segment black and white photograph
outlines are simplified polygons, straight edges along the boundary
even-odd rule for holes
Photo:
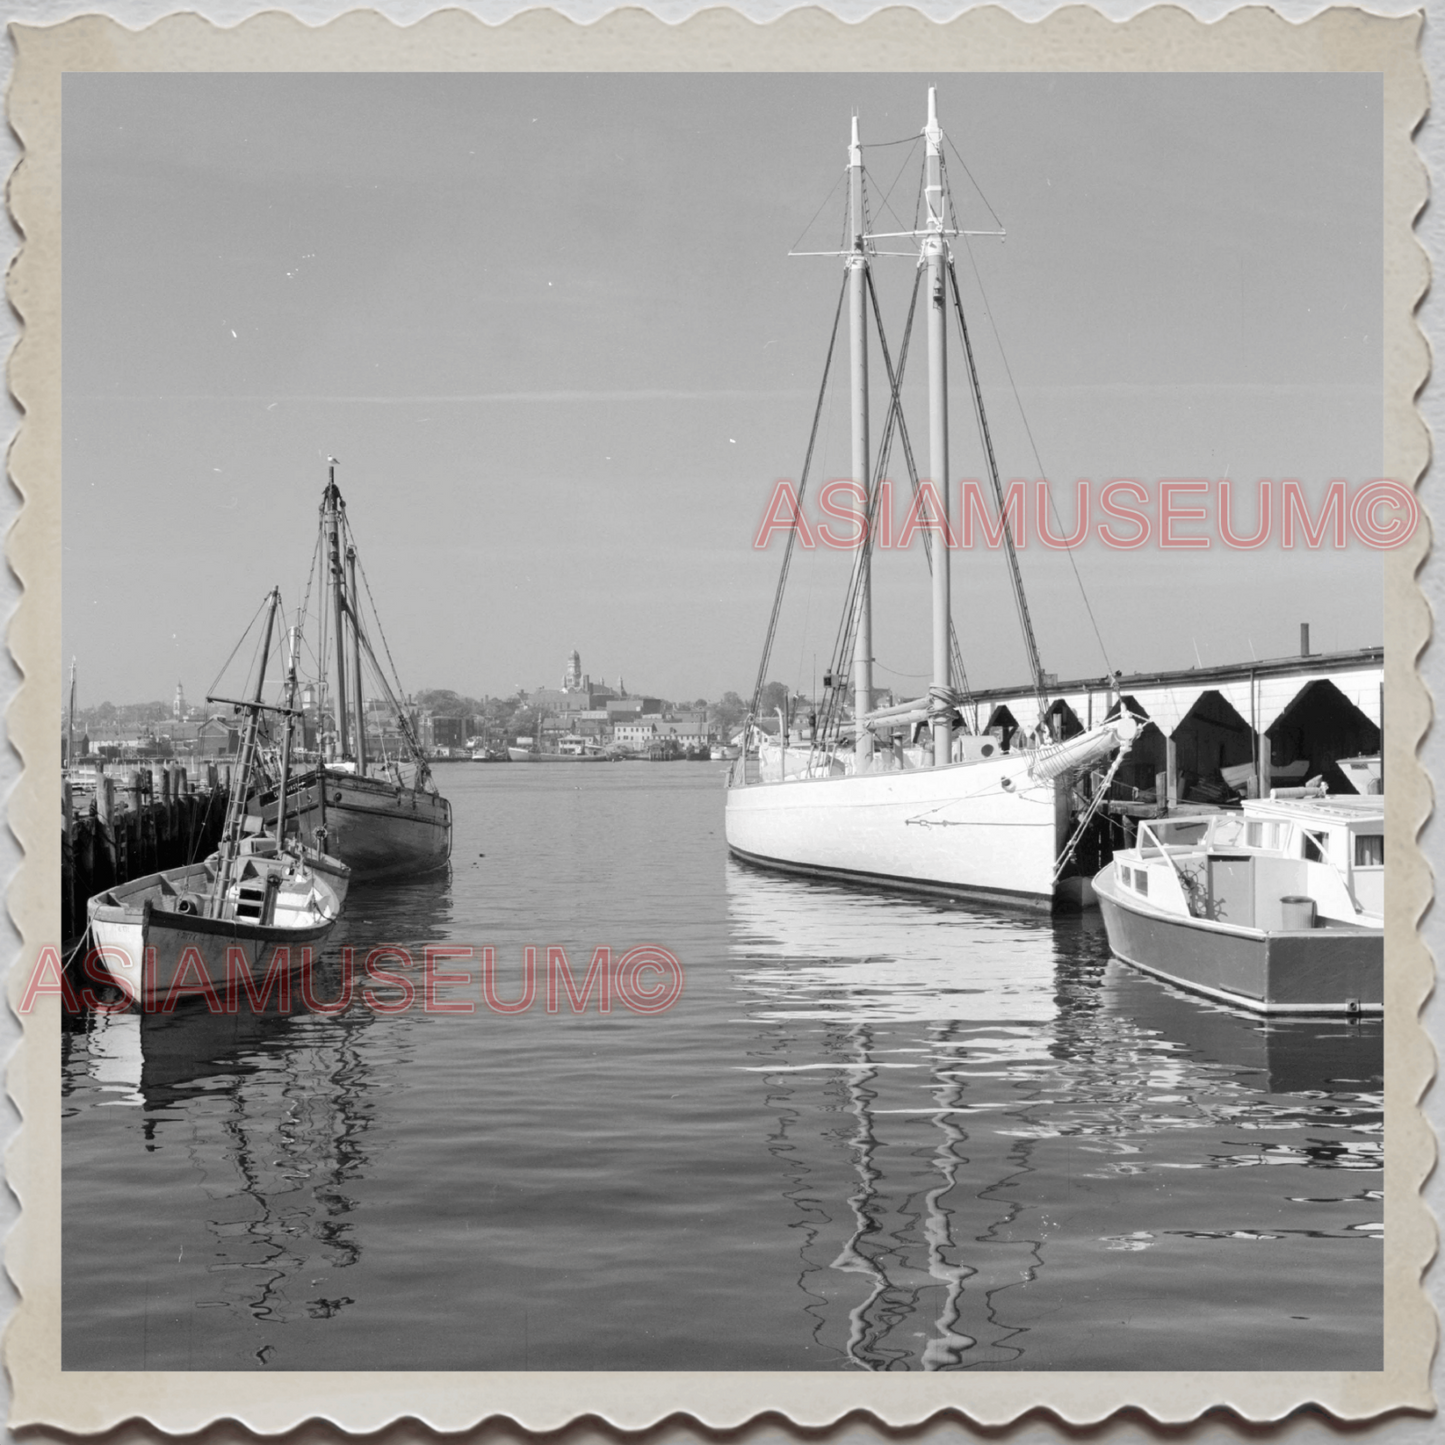
[[[1409,476],[1389,476],[1386,83],[1379,72],[915,70],[881,72],[73,70],[61,77],[60,699],[48,715],[62,798],[58,933],[16,988],[18,1014],[59,1009],[59,1369],[80,1374],[248,1372],[1308,1373],[1345,1376],[1386,1369],[1386,1008],[1400,940],[1386,919],[1387,565],[1426,525]]]

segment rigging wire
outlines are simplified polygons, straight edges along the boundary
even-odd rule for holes
[[[846,167],[844,173],[838,177],[833,186],[788,251],[796,251],[799,245],[832,199],[834,193],[846,174]]]
[[[388,692],[397,716],[400,731],[412,748],[419,770],[419,777],[430,777],[430,771],[400,699],[405,696],[374,600],[360,551],[357,547],[356,552],[357,570],[361,577],[374,620],[390,667],[396,691],[392,694],[371,645],[357,608],[353,615],[362,643],[376,669],[384,690]],[[355,547],[349,524],[346,529],[348,538]]]
[[[897,409],[899,434],[909,472],[912,493],[915,498],[919,490],[918,473],[905,421],[901,396],[903,364],[906,360],[906,347],[900,354],[900,364],[896,375],[893,369],[882,324],[880,305],[870,275],[869,288],[881,349]],[[970,690],[954,623],[951,615],[949,621],[950,651],[954,672],[964,701],[968,701]],[[925,558],[931,576],[933,566],[931,534],[925,530],[922,534]],[[910,306],[910,331],[912,315],[922,271],[919,267],[915,272],[914,302]],[[946,537],[941,540],[946,547]]]
[[[985,409],[971,342],[963,309],[955,268],[950,253],[947,264],[957,322],[970,377],[972,397],[993,490],[999,509],[1000,527],[1005,546],[1016,608],[1024,638],[1036,692],[1042,712],[1044,696],[1043,670],[1025,592],[1012,530],[1005,509],[1003,492]]]
[[[985,314],[988,319],[1031,449],[1040,478],[1047,477],[1010,365],[993,317],[971,245],[965,236],[965,247],[979,290]],[[1075,580],[1108,672],[1112,677],[1114,670],[1087,592],[1073,555],[1074,548],[1067,548],[1066,552]],[[1062,535],[1062,525],[1051,487],[1046,487],[1050,508]]]
[[[863,578],[869,574],[874,527],[882,477],[886,469],[896,422],[902,418],[896,391],[891,397],[883,435],[876,458],[871,488],[865,500],[864,517],[864,534],[860,542],[859,553],[845,598],[828,670],[835,682],[826,699],[822,728],[815,729],[814,752],[820,740],[834,737],[841,725],[841,710],[852,679],[854,642],[860,618]],[[918,283],[915,272],[915,283],[906,322],[901,360],[906,357],[916,306]],[[886,343],[879,323],[879,337],[886,356]]]
[[[1001,230],[1005,229],[1004,224],[988,200],[986,195],[968,167],[965,160],[948,134],[944,132],[944,137],[947,144],[953,151],[968,178],[973,185],[995,223]]]
[[[270,601],[271,592],[268,592],[220,670],[206,691],[207,696],[214,694],[222,678],[225,674]],[[259,650],[259,638],[256,646]],[[254,656],[252,664],[254,667]]]
[[[761,695],[775,637],[782,599],[797,537],[797,517],[788,531],[780,573],[759,666],[749,713],[750,718],[757,718]],[[817,438],[848,280],[845,269],[835,311],[814,417],[797,496],[799,509],[805,492]]]
[[[893,180],[883,194],[880,205],[890,213],[901,228],[905,227],[902,219],[890,204],[890,198],[900,179],[909,166],[913,158],[911,154],[906,154]],[[922,136],[914,138],[915,142],[921,140]]]

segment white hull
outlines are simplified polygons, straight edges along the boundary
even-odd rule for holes
[[[313,949],[325,940],[339,916],[350,879],[350,871],[334,859],[316,860],[308,867],[261,858],[245,861],[220,918],[204,917],[205,900],[215,880],[215,860],[136,879],[89,900],[89,926],[96,947],[104,949],[99,966],[136,1003],[147,1010],[180,998],[206,995],[208,984],[224,1001],[229,970],[239,949],[258,989],[279,948],[287,951],[287,973],[295,974],[304,964],[303,949]],[[269,872],[283,874],[266,923],[234,915]]]
[[[1036,784],[1028,777],[1028,756],[1008,753],[999,757],[929,768],[729,787],[725,823],[728,847],[739,859],[779,870],[858,884],[900,889],[958,900],[975,899],[1046,909],[1052,907],[1054,866],[1060,844],[1055,783]]]

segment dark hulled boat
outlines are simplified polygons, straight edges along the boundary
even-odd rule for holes
[[[396,685],[378,661],[362,613],[357,583],[357,551],[336,481],[334,458],[320,509],[321,536],[317,557],[328,575],[321,589],[323,673],[327,639],[334,645],[334,688],[327,728],[318,717],[318,758],[313,766],[298,773],[287,785],[286,812],[301,839],[346,862],[356,883],[414,877],[445,867],[450,857],[452,824],[450,804],[439,792]],[[368,746],[363,668],[364,663],[390,710],[401,746],[401,756],[371,756]],[[267,824],[275,819],[280,788],[279,778],[255,798],[253,808]],[[298,646],[292,637],[293,671]]]

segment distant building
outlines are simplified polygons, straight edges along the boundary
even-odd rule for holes
[[[646,697],[611,698],[604,704],[615,725],[619,720],[635,719],[648,714],[662,714],[662,702],[659,698]]]
[[[710,732],[705,711],[688,711],[669,715],[658,722],[658,737],[673,738],[684,747],[698,747],[707,745],[710,739]]]
[[[530,695],[529,704],[551,715],[566,716],[597,710],[617,695],[602,682],[593,685],[589,674],[583,673],[579,651],[574,650],[567,658],[561,688],[539,688]]]

